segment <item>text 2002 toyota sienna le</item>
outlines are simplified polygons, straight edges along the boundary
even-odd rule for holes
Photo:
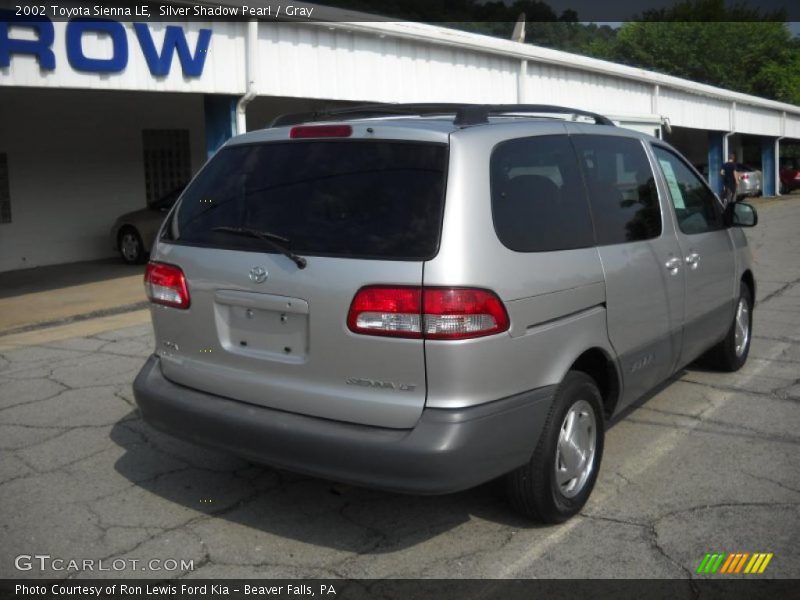
[[[744,365],[750,344],[755,282],[743,227],[756,225],[755,209],[742,203],[723,208],[702,177],[673,148],[658,139],[616,127],[601,115],[549,106],[467,106],[399,105],[280,117],[271,128],[232,138],[195,177],[164,224],[145,275],[156,338],[156,350],[136,379],[133,389],[144,420],[162,431],[271,465],[326,478],[402,492],[439,494],[462,490],[504,475],[510,501],[521,513],[546,522],[562,522],[583,507],[594,486],[602,457],[605,421],[691,361],[704,354],[722,370],[733,371]],[[551,114],[591,117],[595,122],[556,118]]]

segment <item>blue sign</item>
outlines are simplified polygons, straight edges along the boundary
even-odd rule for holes
[[[78,18],[68,21],[66,28],[66,51],[69,64],[74,70],[97,73],[119,73],[126,68],[129,58],[128,37],[124,26],[116,21]],[[188,77],[201,77],[212,34],[211,29],[200,29],[194,53],[190,50],[183,27],[171,25],[166,27],[162,49],[157,48],[148,25],[144,23],[132,23],[142,53],[153,76],[162,77],[169,74],[176,52],[184,75]],[[42,70],[56,70],[56,59],[52,48],[55,38],[54,23],[45,17],[27,17],[23,20],[11,19],[9,13],[0,14],[4,20],[0,21],[0,68],[9,67],[12,56],[22,54],[35,56]],[[110,37],[113,49],[111,58],[90,58],[84,53],[82,43],[83,35],[88,31]],[[33,29],[36,39],[16,39],[9,36],[11,26]]]

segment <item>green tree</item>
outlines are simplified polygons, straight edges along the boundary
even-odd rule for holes
[[[614,38],[616,31],[607,25],[585,24],[567,20],[562,18],[552,22],[528,22],[526,28],[526,42],[535,45],[581,54],[593,56],[599,53],[593,49],[597,47],[601,49],[607,48]]]
[[[625,23],[613,38],[593,41],[589,49],[590,54],[617,62],[653,70],[725,88],[793,103],[800,103],[800,45],[792,37],[781,12],[765,13],[742,6],[725,7],[723,0],[693,0],[678,4],[671,8],[644,12],[639,20]]]

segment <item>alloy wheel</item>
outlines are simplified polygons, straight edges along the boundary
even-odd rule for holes
[[[747,348],[750,336],[750,312],[747,302],[744,298],[740,298],[737,308],[734,327],[734,348],[737,357],[741,357]]]
[[[579,400],[570,407],[562,423],[557,444],[555,460],[555,472],[556,482],[562,495],[570,499],[580,493],[590,476],[594,467],[594,461],[597,439],[597,426],[595,413],[591,405],[586,400]]]

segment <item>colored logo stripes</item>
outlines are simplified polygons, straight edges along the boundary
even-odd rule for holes
[[[773,553],[706,553],[699,566],[696,573],[701,574],[737,574],[741,573],[748,574],[762,574],[766,569],[773,556]]]

